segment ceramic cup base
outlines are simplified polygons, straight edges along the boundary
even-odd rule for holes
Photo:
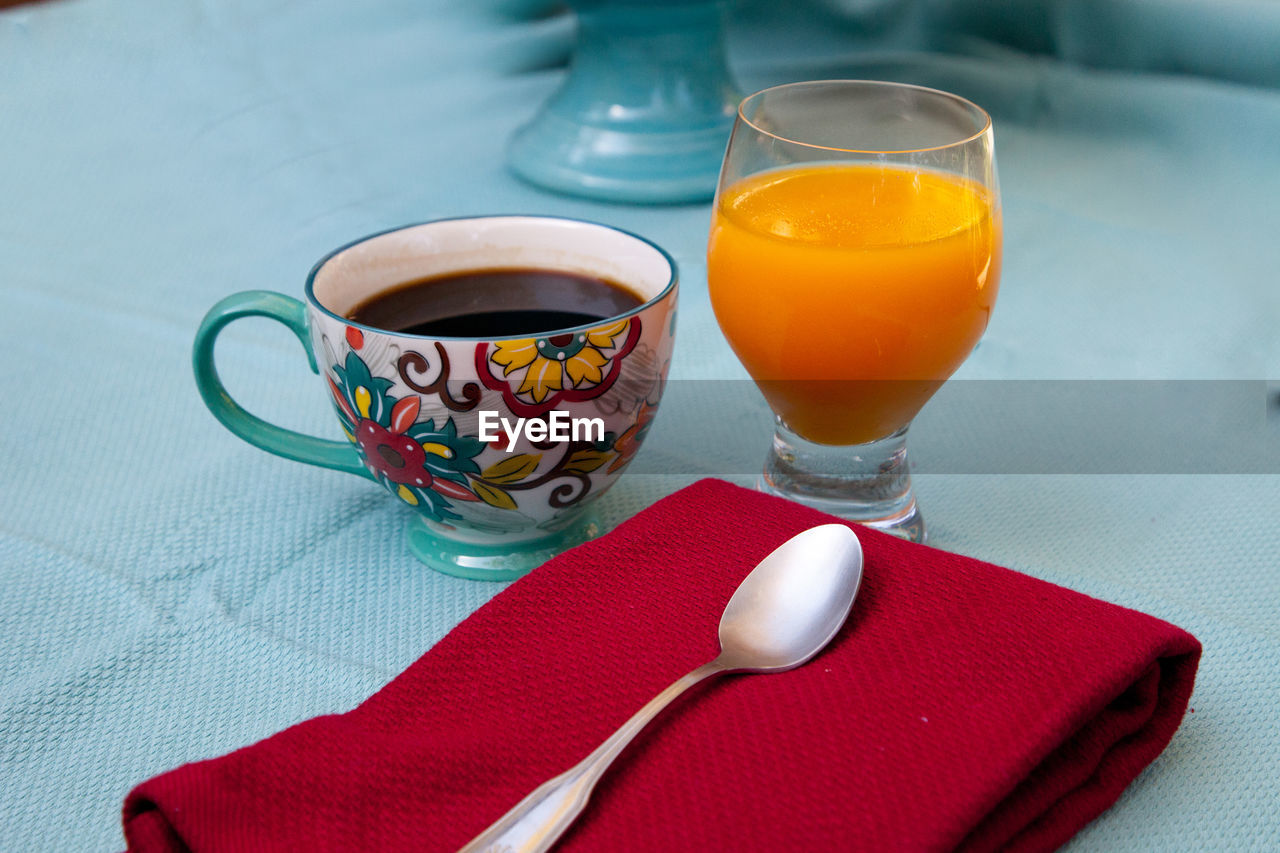
[[[852,446],[828,446],[807,441],[780,422],[776,426],[773,444],[757,485],[759,490],[795,501],[838,517],[870,526],[915,542],[926,541],[925,527],[912,489],[906,454],[906,428],[878,441]]]
[[[599,536],[603,531],[597,515],[588,510],[568,527],[545,537],[515,543],[499,544],[468,543],[446,538],[432,529],[429,522],[419,517],[412,521],[407,532],[408,545],[411,553],[430,568],[445,574],[470,580],[511,581],[523,576],[565,550]]]

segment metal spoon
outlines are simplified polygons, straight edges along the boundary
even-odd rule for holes
[[[596,783],[615,758],[656,715],[685,690],[708,677],[729,672],[781,672],[805,664],[828,644],[846,620],[861,581],[863,559],[860,544],[854,532],[842,524],[829,524],[808,529],[785,542],[761,561],[741,583],[725,607],[719,627],[720,655],[682,677],[649,702],[579,764],[540,786],[462,849],[459,853],[531,853],[548,850],[582,811]]]

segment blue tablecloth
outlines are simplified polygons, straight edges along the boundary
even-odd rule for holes
[[[263,287],[300,295],[304,273],[327,250],[365,233],[434,217],[487,212],[561,213],[615,224],[653,238],[676,256],[685,282],[674,378],[740,380],[742,376],[708,309],[703,258],[708,206],[628,207],[556,197],[520,183],[503,170],[503,143],[561,80],[573,22],[552,3],[488,0],[478,3],[221,0],[64,0],[0,11],[0,393],[5,403],[0,488],[0,850],[120,848],[119,805],[132,784],[185,761],[223,753],[316,714],[348,709],[380,687],[502,586],[449,579],[413,562],[400,535],[407,513],[365,481],[272,458],[225,433],[198,401],[188,365],[192,334],[205,308],[232,290]],[[986,338],[960,373],[970,380],[1263,380],[1280,374],[1280,3],[1257,0],[1009,0],[1005,2],[817,1],[734,6],[728,48],[744,89],[809,77],[875,77],[924,83],[966,94],[994,113],[1007,231],[1001,300]],[[1110,473],[923,472],[915,479],[934,542],[1157,615],[1193,631],[1206,645],[1193,710],[1166,753],[1070,847],[1080,850],[1280,849],[1280,538],[1277,460],[1247,457],[1228,474],[1183,467]],[[218,353],[224,377],[248,407],[291,426],[337,436],[331,413],[294,340],[277,326],[249,320],[232,327]],[[626,476],[603,502],[613,522],[688,482],[700,459]],[[715,424],[716,407],[691,395],[661,414],[643,454],[679,463],[686,423]],[[916,437],[944,457],[973,439],[964,426],[925,412]],[[748,470],[718,472],[749,483]]]

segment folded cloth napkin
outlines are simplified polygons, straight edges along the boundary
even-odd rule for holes
[[[1201,647],[1192,636],[1165,622],[996,566],[856,527],[866,558],[862,587],[848,622],[829,648],[807,665],[783,674],[725,676],[694,689],[641,734],[600,783],[587,809],[562,840],[563,850],[618,851],[1053,849],[1104,810],[1172,738],[1189,701]],[[718,654],[718,617],[737,585],[761,558],[792,535],[832,518],[789,502],[708,479],[662,500],[606,536],[565,553],[500,593],[378,693],[349,713],[315,718],[229,755],[180,767],[139,785],[124,802],[125,833],[131,850],[456,850],[545,780],[572,766],[668,683]]]

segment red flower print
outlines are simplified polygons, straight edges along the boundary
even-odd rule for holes
[[[426,454],[422,446],[408,436],[391,431],[372,420],[364,419],[356,424],[355,437],[362,450],[367,465],[374,473],[381,474],[394,483],[421,488],[430,488],[433,479],[431,474],[424,466]]]

